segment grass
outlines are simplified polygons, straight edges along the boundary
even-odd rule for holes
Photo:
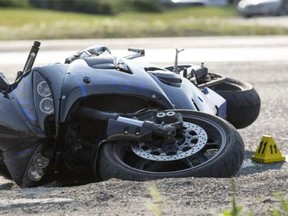
[[[147,201],[146,205],[147,209],[151,212],[153,216],[160,216],[162,215],[163,201],[161,197],[160,193],[158,189],[155,184],[148,183],[146,186],[146,187],[148,191],[150,196],[151,196],[151,200]]]
[[[138,13],[132,12],[111,16],[90,15],[77,13],[52,11],[48,10],[38,10],[30,8],[24,9],[18,9],[0,8],[0,40],[31,39],[54,39],[77,38],[112,38],[121,37],[123,38],[136,37],[191,36],[214,35],[263,35],[288,34],[288,28],[274,27],[266,27],[254,25],[248,25],[231,22],[231,19],[238,17],[236,9],[231,6],[226,7],[196,7],[171,10],[160,13]]]
[[[236,201],[236,193],[235,182],[234,178],[231,178],[231,182],[230,180],[231,186],[232,198],[231,205],[231,209],[229,210],[224,210],[222,214],[220,215],[225,216],[254,216],[254,214],[253,210],[245,208],[239,205]],[[272,208],[272,209],[265,213],[265,215],[278,216],[287,216],[288,214],[288,199],[287,194],[278,193],[274,195],[277,205]]]
[[[231,178],[230,181],[232,192],[231,210],[225,210],[222,214],[222,216],[238,216],[242,215],[248,216],[252,216],[254,215],[250,212],[251,213],[243,213],[243,207],[237,204],[236,199],[236,193],[235,182],[234,178]]]
[[[146,189],[147,189],[150,196],[150,199],[146,201],[146,206],[147,208],[153,216],[159,216],[163,215],[163,207],[164,209],[166,203],[164,201],[156,185],[152,183],[147,183],[146,185]],[[231,178],[230,180],[232,196],[231,205],[231,209],[229,210],[225,210],[221,213],[216,215],[227,216],[254,216],[254,214],[253,210],[240,206],[237,202],[236,197],[236,193],[235,182],[234,178]],[[279,193],[278,193],[274,195],[274,196],[277,201],[277,205],[273,207],[270,211],[266,212],[265,215],[278,216],[287,216],[288,214],[288,199],[287,194]]]
[[[280,204],[279,206],[273,208],[271,212],[271,216],[287,216],[288,214],[288,198],[286,193],[286,198],[283,194],[279,193],[275,195],[276,198]]]

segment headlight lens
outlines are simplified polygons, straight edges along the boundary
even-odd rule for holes
[[[52,99],[50,98],[43,98],[40,102],[39,106],[41,111],[44,113],[49,114],[53,113],[54,111],[54,104]]]
[[[34,85],[36,88],[36,90],[34,96],[34,101],[36,106],[39,107],[40,111],[38,114],[39,121],[40,119],[44,119],[48,114],[53,114],[54,112],[54,103],[52,95],[52,92],[48,83],[38,72],[35,72],[34,77]]]
[[[47,97],[51,95],[51,91],[47,82],[45,81],[40,82],[37,86],[37,91],[39,95],[43,97]]]
[[[55,119],[51,116],[55,113],[55,109],[53,97],[53,93],[50,86],[51,83],[49,83],[48,78],[46,81],[44,78],[39,72],[35,70],[33,76],[33,85],[34,103],[36,110],[37,121],[34,122],[34,123],[36,127],[40,127],[42,131],[49,133],[52,133],[49,128],[46,127],[46,122],[48,116],[52,117],[48,119]]]

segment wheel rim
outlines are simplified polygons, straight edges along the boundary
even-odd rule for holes
[[[149,160],[156,161],[173,161],[189,157],[195,154],[201,150],[206,144],[208,139],[207,134],[204,129],[197,125],[189,122],[184,122],[183,126],[184,128],[174,142],[170,143],[156,142],[151,142],[147,143],[143,142],[137,143],[133,143],[131,146],[132,151],[137,155],[142,158]]]
[[[152,155],[148,153],[146,148],[141,147],[141,144],[137,143],[115,143],[113,147],[113,153],[116,160],[125,167],[133,170],[139,172],[146,173],[174,173],[181,172],[188,169],[190,170],[195,169],[202,166],[215,160],[218,156],[223,150],[227,139],[225,133],[221,127],[208,119],[199,118],[198,116],[194,117],[193,115],[193,123],[185,120],[185,124],[190,126],[194,125],[198,126],[198,130],[202,129],[204,133],[201,132],[197,133],[205,137],[199,139],[197,147],[200,148],[198,151],[194,150],[188,150],[185,152],[189,155],[186,157],[182,156],[185,154],[178,154],[178,156],[172,155],[170,158],[170,155],[165,155],[161,160],[161,157],[155,157],[158,155]],[[202,142],[205,140],[204,146]],[[167,153],[169,151],[162,151]],[[191,154],[194,151],[196,153]]]

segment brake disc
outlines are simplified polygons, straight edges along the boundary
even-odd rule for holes
[[[176,141],[173,143],[164,143],[162,144],[158,142],[141,142],[132,144],[131,147],[132,151],[137,155],[142,158],[155,161],[172,161],[181,159],[186,158],[193,155],[198,152],[206,145],[208,138],[207,134],[204,129],[197,125],[189,122],[183,122],[182,138],[176,138]]]

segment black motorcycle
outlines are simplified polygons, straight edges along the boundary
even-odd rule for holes
[[[178,65],[178,49],[176,53],[175,65],[163,68],[147,63],[136,61],[135,58],[145,55],[145,51],[141,49],[129,49],[133,54],[121,58],[113,55],[106,46],[97,46],[88,48],[71,56],[62,64],[58,63],[40,67],[32,67],[41,43],[35,41],[22,72],[18,71],[15,83],[9,84],[2,73],[0,77],[1,102],[0,109],[0,170],[2,175],[13,180],[21,187],[28,187],[42,185],[54,180],[60,181],[67,185],[78,184],[115,178],[140,181],[153,179],[173,177],[232,177],[239,169],[244,159],[244,147],[242,139],[232,124],[237,128],[247,127],[257,118],[260,108],[260,99],[254,88],[248,83],[209,73],[205,66]]]

